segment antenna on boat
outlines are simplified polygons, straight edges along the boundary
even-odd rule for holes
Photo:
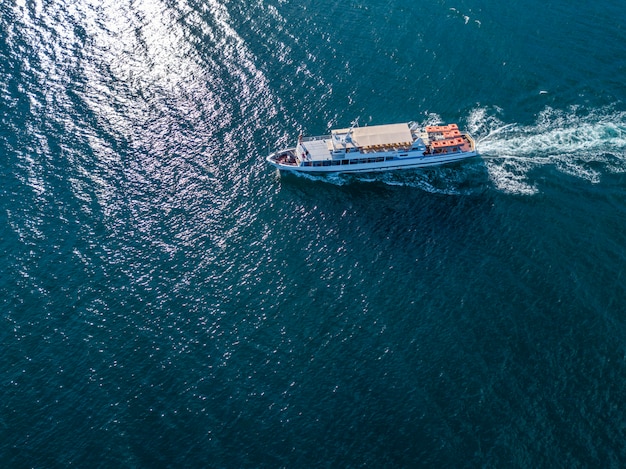
[[[355,127],[358,127],[358,123],[359,117],[358,117],[352,121],[351,125],[346,134],[341,140],[341,142],[345,148],[347,143],[352,143],[352,140],[351,135]]]

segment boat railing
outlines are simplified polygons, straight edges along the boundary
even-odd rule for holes
[[[330,135],[326,135],[324,136],[318,136],[306,137],[302,137],[300,140],[300,142],[306,142],[324,140],[329,139],[332,137]]]
[[[470,151],[475,151],[476,147],[476,145],[474,139],[467,133],[465,133],[464,136],[468,141],[469,143]]]

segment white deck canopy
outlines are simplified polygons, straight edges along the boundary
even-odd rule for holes
[[[367,148],[381,146],[406,145],[410,145],[413,140],[408,124],[395,124],[357,127],[353,128],[351,136],[347,143],[348,147],[352,146],[356,147]],[[338,129],[332,131],[333,141],[338,142],[348,133],[349,129]]]

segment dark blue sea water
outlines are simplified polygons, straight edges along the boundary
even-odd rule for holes
[[[439,0],[435,1],[151,0],[3,0],[0,9],[0,320],[0,466],[11,467],[622,467],[626,466],[626,37],[624,2]],[[473,133],[483,157],[458,166],[369,176],[302,177],[279,175],[263,161],[269,151],[294,142],[300,132],[316,136],[359,117],[363,124],[456,122]]]

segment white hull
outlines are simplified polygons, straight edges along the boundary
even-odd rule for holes
[[[275,160],[276,156],[286,151],[294,151],[296,148],[288,149],[269,155],[266,160],[273,166],[282,171],[297,172],[315,174],[348,173],[356,173],[379,172],[407,169],[413,169],[437,166],[459,162],[477,156],[477,152],[467,152],[443,157],[439,156],[422,156],[381,162],[367,163],[358,163],[345,165],[312,167],[310,166],[299,166],[277,163]]]

